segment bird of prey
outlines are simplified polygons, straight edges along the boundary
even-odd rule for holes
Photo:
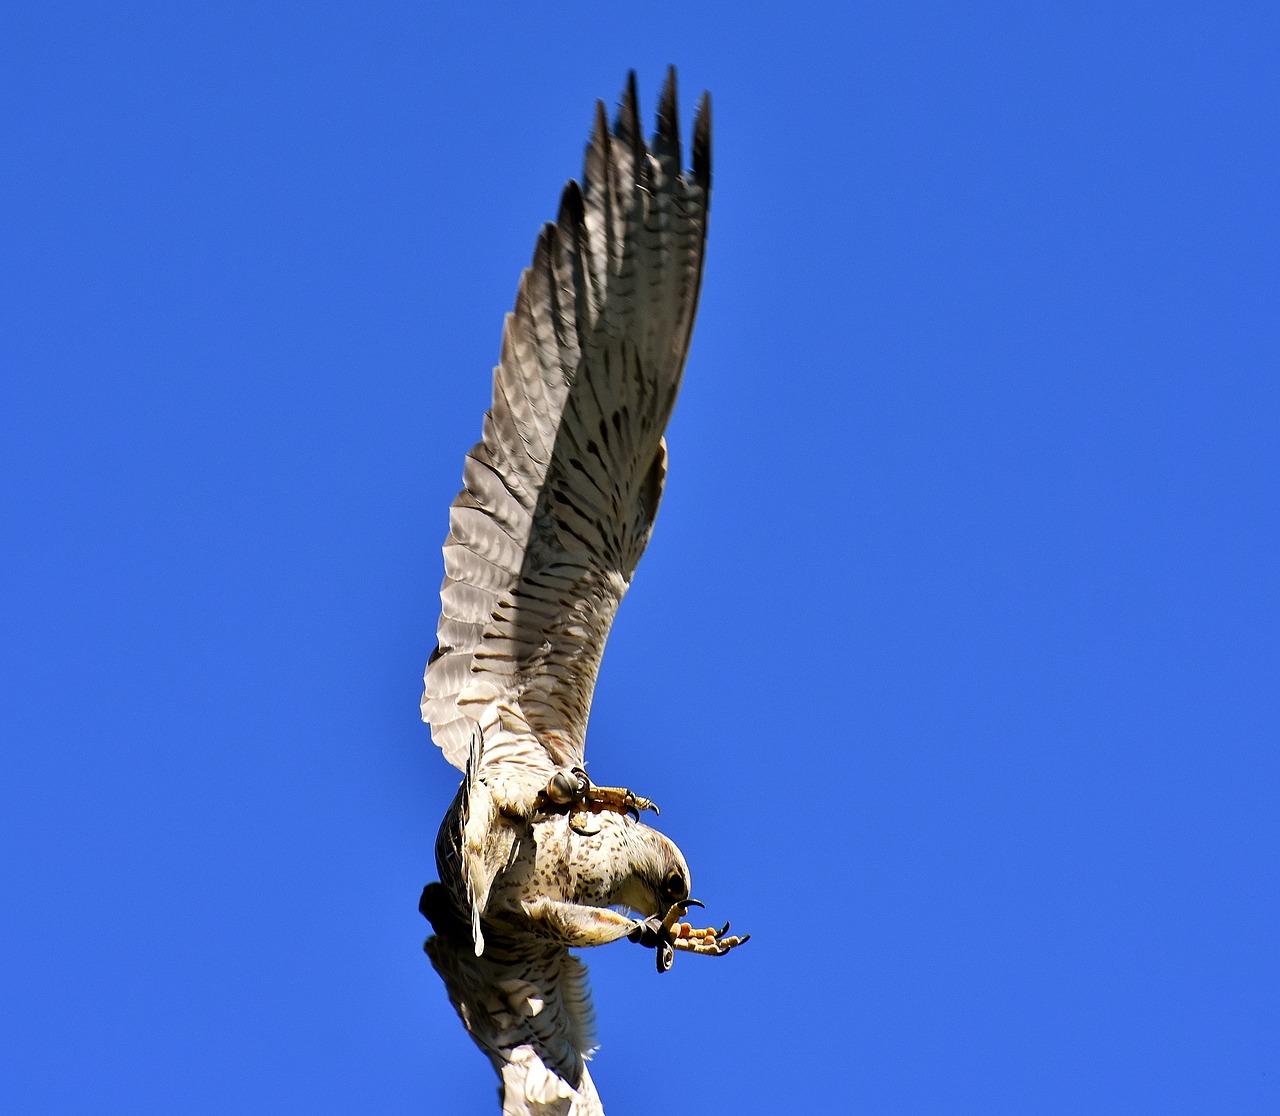
[[[720,956],[747,939],[681,921],[695,901],[686,860],[672,841],[639,820],[654,804],[628,789],[595,785],[585,772],[585,738],[593,689],[607,636],[653,527],[668,465],[664,435],[686,360],[701,282],[711,180],[709,99],[704,95],[695,120],[690,169],[683,166],[673,69],[661,94],[656,134],[645,144],[632,73],[612,128],[599,102],[581,181],[566,184],[556,222],[544,225],[507,320],[482,438],[465,458],[464,486],[451,507],[437,644],[426,669],[422,711],[444,756],[465,775],[436,839],[439,882],[426,886],[420,908],[435,930],[425,948],[465,1026],[499,1073],[504,1115],[586,1116],[604,1111],[584,1062],[592,1050],[592,1015],[584,965],[569,950],[626,939],[654,949],[659,973],[669,969],[676,951]]]

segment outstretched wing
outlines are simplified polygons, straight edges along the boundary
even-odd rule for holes
[[[691,171],[682,170],[674,70],[670,72],[661,98],[657,131],[648,147],[641,134],[633,73],[612,130],[599,103],[581,186],[571,180],[563,192],[558,221],[544,226],[506,322],[491,408],[485,416],[482,439],[466,457],[463,489],[451,508],[437,646],[426,669],[422,713],[449,762],[464,769],[471,739],[496,702],[530,729],[555,765],[581,764],[592,693],[608,631],[649,537],[665,480],[666,452],[662,435],[673,407],[688,349],[701,279],[710,187],[710,110],[705,95],[695,121]]]
[[[424,945],[467,1031],[489,1058],[501,1080],[502,1113],[513,1116],[604,1116],[601,1104],[585,1064],[592,1048],[594,1020],[584,964],[562,945],[528,935],[516,943],[504,938],[491,940],[483,956],[474,954],[468,928],[458,921],[441,884],[432,884],[424,891],[421,906],[436,932]]]

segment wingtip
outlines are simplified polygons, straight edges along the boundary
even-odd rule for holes
[[[668,133],[675,129],[678,119],[678,107],[677,74],[675,66],[671,65],[668,69],[659,97],[658,119],[659,133]]]
[[[603,188],[608,172],[607,168],[610,160],[611,136],[606,106],[603,100],[596,100],[593,121],[584,156],[582,183],[585,196],[594,197]]]
[[[710,92],[704,92],[701,98],[695,119],[693,138],[693,172],[695,179],[709,190],[711,178],[711,123],[712,113]]]
[[[629,71],[621,102],[615,122],[615,134],[620,138],[625,138],[635,150],[643,145],[642,130],[640,120],[636,70]]]
[[[582,191],[577,181],[570,178],[563,190],[556,224],[563,230],[576,230],[581,227],[584,217],[584,201]]]
[[[657,118],[657,128],[653,138],[654,150],[672,159],[677,173],[682,169],[682,160],[678,105],[677,79],[675,65],[670,65],[660,94]]]
[[[558,235],[558,227],[556,222],[545,222],[541,228],[537,237],[529,270],[537,274],[541,274],[545,272],[554,256],[555,247]]]

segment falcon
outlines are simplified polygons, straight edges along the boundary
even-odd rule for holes
[[[464,775],[439,831],[435,850],[440,882],[427,885],[420,904],[434,931],[424,946],[463,1024],[499,1074],[504,1115],[585,1116],[604,1112],[585,1063],[592,1050],[592,1012],[584,964],[569,950],[627,939],[654,950],[659,973],[669,969],[677,952],[721,956],[748,939],[683,921],[692,906],[689,866],[674,843],[639,819],[655,805],[630,789],[596,785],[585,772],[585,740],[592,695],[608,632],[652,531],[668,467],[664,435],[688,353],[703,268],[711,178],[709,98],[704,94],[694,125],[690,169],[682,164],[674,68],[663,86],[655,135],[644,141],[632,73],[612,128],[599,102],[581,181],[566,184],[556,221],[543,227],[506,323],[482,438],[466,456],[462,489],[451,507],[437,644],[426,669],[422,713],[446,759]]]

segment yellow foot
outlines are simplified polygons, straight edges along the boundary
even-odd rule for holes
[[[638,822],[640,811],[651,811],[656,814],[660,813],[659,808],[652,801],[625,788],[602,787],[592,784],[588,786],[587,796],[578,808],[594,813],[606,810],[632,815]]]
[[[730,925],[727,921],[721,929],[708,928],[702,929],[694,928],[689,922],[680,922],[671,927],[672,944],[675,949],[701,954],[720,956],[750,939],[750,934],[739,936],[727,934]]]
[[[704,906],[701,902],[692,898],[674,903],[662,919],[651,917],[640,923],[628,936],[630,940],[656,950],[657,969],[660,973],[669,970],[674,960],[674,951],[679,950],[707,955],[720,956],[749,940],[750,935],[728,936],[729,922],[718,930],[711,928],[697,929],[687,922],[680,921],[680,917],[692,906]]]

